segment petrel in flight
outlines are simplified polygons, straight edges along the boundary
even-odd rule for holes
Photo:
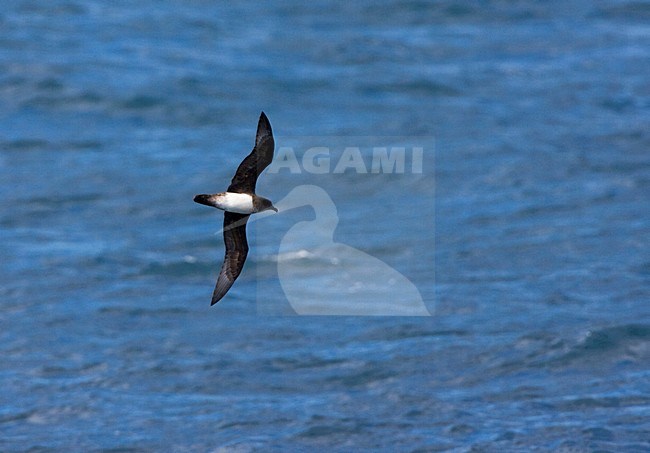
[[[241,272],[249,250],[246,235],[246,224],[250,215],[267,210],[277,211],[270,200],[256,195],[255,190],[256,182],[259,175],[272,161],[274,152],[274,141],[271,126],[266,115],[262,112],[259,119],[254,149],[240,164],[226,192],[211,194],[201,194],[194,197],[195,202],[220,209],[224,211],[224,225],[223,232],[225,247],[225,256],[212,297],[211,305],[215,304],[224,297]]]

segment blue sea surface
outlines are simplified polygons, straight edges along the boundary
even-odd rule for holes
[[[204,452],[209,451],[481,451],[648,452],[650,441],[650,5],[640,1],[435,1],[396,0],[341,2],[15,0],[0,4],[0,451]],[[323,175],[285,170],[261,175],[257,192],[277,202],[300,183],[323,187],[337,206],[336,241],[378,258],[416,285],[431,317],[296,316],[277,279],[277,268],[284,259],[318,270],[322,262],[314,254],[279,255],[279,243],[295,223],[315,218],[308,207],[251,222],[251,251],[242,275],[219,305],[208,306],[223,253],[220,212],[192,203],[194,194],[224,190],[241,159],[251,148],[258,116],[263,109],[270,118],[278,146],[328,145],[355,146],[355,137],[402,137],[425,149],[422,173],[375,174],[352,171]],[[308,280],[317,302],[327,305],[326,275]]]

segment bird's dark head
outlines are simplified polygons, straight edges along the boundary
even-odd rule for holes
[[[278,212],[278,210],[273,204],[271,201],[265,198],[256,196],[254,198],[254,204],[255,210],[256,212],[260,212],[268,210],[272,210],[276,212]]]

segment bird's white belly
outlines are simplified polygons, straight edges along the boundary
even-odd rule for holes
[[[231,212],[242,214],[249,214],[253,213],[253,199],[251,195],[238,193],[226,192],[220,194],[216,201],[217,207],[220,209]]]

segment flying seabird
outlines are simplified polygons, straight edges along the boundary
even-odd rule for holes
[[[225,247],[225,256],[212,297],[211,305],[215,304],[224,297],[241,272],[249,250],[246,235],[246,226],[248,219],[251,214],[269,210],[278,211],[268,199],[255,195],[256,182],[260,173],[272,162],[274,151],[274,141],[271,126],[266,115],[262,112],[259,119],[254,147],[250,154],[241,162],[226,192],[211,194],[201,194],[194,197],[195,202],[220,209],[225,211],[223,232]]]

